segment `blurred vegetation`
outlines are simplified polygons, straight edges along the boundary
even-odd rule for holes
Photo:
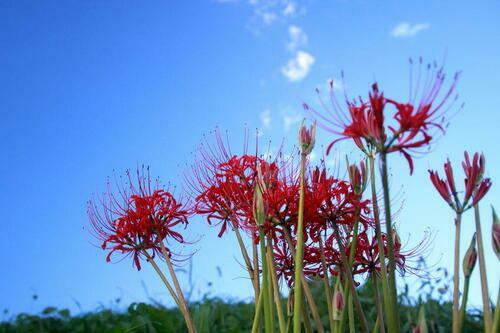
[[[40,313],[35,315],[22,313],[0,323],[0,333],[24,332],[29,333],[70,333],[148,333],[187,332],[180,311],[175,308],[168,308],[152,300],[152,304],[134,303],[122,310],[101,309],[93,312],[72,315],[69,310],[47,307]],[[431,276],[425,266],[423,259],[417,267],[421,273],[419,279],[414,279],[411,292],[408,283],[399,295],[401,324],[403,332],[411,332],[417,323],[420,306],[424,304],[429,332],[434,333],[451,332],[452,305],[450,298],[452,281],[446,270],[438,269],[434,271],[439,276]],[[202,301],[190,302],[190,309],[199,333],[250,332],[254,312],[252,303],[230,301],[215,297],[205,297]],[[373,295],[373,284],[370,280],[359,288],[360,298],[371,327],[376,323],[376,310]],[[311,286],[321,314],[324,327],[328,328],[327,308],[322,281],[312,281]],[[483,332],[482,312],[478,310],[468,310],[463,332]],[[4,318],[9,314],[5,309]],[[282,305],[286,304],[285,298]]]

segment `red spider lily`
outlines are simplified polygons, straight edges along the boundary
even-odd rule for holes
[[[441,179],[436,171],[429,170],[430,177],[431,181],[444,200],[457,212],[463,212],[480,201],[486,194],[489,190],[492,184],[490,178],[483,178],[485,167],[485,160],[482,154],[475,153],[472,160],[469,158],[469,154],[466,152],[464,153],[465,159],[462,164],[466,177],[464,181],[465,185],[465,192],[462,200],[458,199],[458,194],[455,185],[452,166],[449,160],[444,164],[444,168],[446,179]],[[472,198],[472,202],[468,205],[471,198]]]
[[[187,225],[189,212],[183,208],[183,204],[178,202],[172,194],[159,188],[159,183],[151,184],[149,169],[145,173],[144,168],[136,173],[137,177],[135,182],[127,171],[127,183],[117,182],[118,191],[113,193],[111,186],[108,182],[108,192],[102,196],[96,197],[88,202],[88,214],[92,228],[91,232],[98,240],[102,241],[102,249],[111,250],[105,259],[109,262],[113,253],[117,251],[133,257],[133,264],[140,270],[140,258],[146,253],[152,256],[162,253],[162,245],[164,241],[168,242],[172,240],[183,244],[184,240],[182,235],[173,229],[178,225]],[[173,255],[167,247],[167,254]]]
[[[317,167],[311,174],[310,179],[310,184],[307,188],[305,199],[305,206],[304,215],[309,235],[313,240],[317,241],[321,231],[323,231],[334,223],[352,226],[356,217],[362,212],[369,213],[368,200],[360,200],[359,195],[354,192],[349,182],[343,181],[326,175],[326,170]],[[363,224],[365,220],[361,218],[361,219]]]
[[[255,187],[258,181],[261,187],[263,203],[266,207],[267,219],[264,228],[266,233],[276,225],[287,222],[293,214],[291,212],[297,204],[298,188],[298,180],[291,176],[295,171],[292,163],[286,159],[279,153],[277,158],[271,161],[246,153],[240,156],[231,155],[231,151],[216,132],[216,145],[206,144],[200,152],[192,174],[188,179],[188,186],[195,195],[194,198],[193,209],[196,213],[206,215],[210,224],[221,225],[219,238],[226,232],[228,223],[235,228],[243,228],[254,232],[257,228],[254,217],[254,196]]]
[[[351,101],[346,96],[345,101],[346,106],[342,107],[337,100],[333,87],[333,81],[330,85],[331,95],[331,108],[327,107],[325,103],[319,98],[327,115],[317,111],[304,103],[305,109],[315,118],[321,121],[318,125],[331,132],[340,136],[329,145],[327,153],[336,142],[347,139],[353,139],[354,143],[364,152],[368,153],[373,150],[387,152],[399,152],[408,160],[411,174],[413,170],[413,162],[412,155],[418,152],[418,148],[429,146],[435,136],[434,128],[443,133],[446,122],[445,114],[452,106],[457,97],[451,99],[458,79],[458,72],[455,76],[449,88],[441,94],[445,78],[442,68],[438,68],[436,64],[427,66],[426,75],[422,75],[422,61],[420,58],[416,80],[410,74],[410,96],[408,102],[402,103],[385,97],[376,83],[372,85],[372,90],[369,94],[368,101]],[[392,121],[387,122],[386,110],[387,104],[391,104],[396,110],[390,120]],[[413,69],[413,64],[409,67]]]
[[[376,236],[369,236],[367,230],[358,234],[358,238],[353,268],[353,274],[358,274],[367,273],[372,274],[381,271],[379,245]],[[407,272],[418,275],[419,268],[412,263],[425,255],[433,238],[427,236],[413,248],[403,250],[401,241],[395,232],[394,243],[394,250],[396,262],[396,266],[399,272],[403,275]],[[382,237],[384,253],[387,258],[387,237],[385,233],[382,233]]]

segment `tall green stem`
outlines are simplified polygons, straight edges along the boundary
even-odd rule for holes
[[[281,300],[280,292],[276,272],[274,258],[272,250],[272,239],[270,235],[268,235],[268,242],[267,246],[268,252],[268,262],[274,298],[278,316],[278,321],[280,333],[285,333],[286,327]]]
[[[465,319],[466,309],[466,305],[467,303],[469,290],[470,276],[466,276],[465,279],[464,283],[464,287],[460,312],[459,322],[458,327],[458,332],[461,332]]]
[[[379,249],[379,260],[381,268],[381,277],[382,291],[384,302],[385,314],[387,322],[389,333],[396,332],[398,327],[395,327],[392,320],[391,303],[387,278],[387,272],[384,245],[381,229],[380,214],[377,195],[375,173],[375,158],[373,154],[369,154],[370,181],[371,187],[373,214],[375,222],[375,232]]]
[[[399,312],[397,300],[397,293],[395,271],[395,260],[393,238],[393,229],[391,211],[388,174],[387,157],[387,152],[383,150],[380,154],[381,158],[381,177],[383,189],[386,230],[389,265],[388,266],[388,272],[389,300],[391,308],[391,321],[389,331],[391,333],[399,332]]]
[[[454,262],[454,275],[453,279],[454,283],[453,300],[453,308],[452,331],[454,333],[459,333],[459,292],[459,279],[460,275],[459,270],[460,248],[460,241],[461,219],[461,213],[457,212],[455,223],[455,239]]]
[[[483,306],[484,319],[485,327],[485,332],[488,333],[492,332],[492,320],[491,309],[489,301],[489,295],[487,279],[485,262],[483,241],[482,236],[480,218],[478,204],[474,205],[475,217],[476,232],[477,236],[478,254],[479,264],[481,283]]]
[[[356,291],[353,277],[351,272],[348,268],[348,259],[345,253],[344,247],[342,244],[337,224],[334,223],[333,225],[335,237],[338,244],[341,257],[343,272],[344,273],[355,305],[363,332],[367,333],[369,332],[368,325],[366,318],[362,309],[360,301]]]
[[[494,315],[492,332],[498,332],[500,328],[500,306],[499,308],[500,302],[500,289],[499,289],[497,297],[497,302],[495,307],[495,311]]]
[[[260,241],[260,247],[262,267],[262,273],[261,296],[258,298],[262,298],[264,313],[264,317],[265,329],[266,333],[269,333],[273,331],[272,320],[273,310],[269,301],[269,275],[266,254],[265,236],[263,227],[259,227]]]
[[[377,312],[377,319],[376,324],[374,329],[375,331],[378,324],[380,331],[380,333],[385,333],[384,321],[383,316],[382,301],[380,297],[378,282],[377,277],[377,272],[373,272],[371,275],[374,286],[374,291],[376,304]]]
[[[323,243],[322,237],[320,234],[319,240],[321,259],[322,266],[323,270],[323,277],[324,285],[327,301],[328,315],[330,327],[330,331],[333,332],[334,326],[333,318],[332,316],[333,310],[332,295],[331,291],[328,271],[326,263],[324,246]]]
[[[175,288],[181,305],[184,309],[186,322],[190,333],[195,333],[196,329],[194,323],[190,314],[189,309],[179,282],[175,273],[175,271],[171,262],[170,257],[162,240],[160,243],[162,253],[165,260]]]
[[[301,317],[302,295],[301,277],[303,264],[304,228],[304,221],[303,221],[305,189],[305,171],[307,155],[303,152],[301,155],[300,176],[300,189],[299,204],[298,215],[297,238],[295,261],[295,280],[294,303],[294,333],[301,333]]]

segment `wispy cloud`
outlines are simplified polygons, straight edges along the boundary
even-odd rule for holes
[[[290,39],[290,42],[287,44],[287,48],[292,51],[297,49],[299,47],[304,46],[306,45],[308,41],[308,37],[306,33],[299,27],[294,25],[290,25],[288,30]]]
[[[259,116],[261,121],[261,124],[263,128],[270,128],[272,119],[271,118],[271,111],[268,109],[267,109],[262,112],[261,112]]]
[[[283,117],[283,121],[284,131],[286,132],[290,131],[290,129],[299,123],[303,119],[302,115],[295,112],[287,111],[286,111],[282,113]]]
[[[297,51],[294,57],[288,60],[287,64],[281,68],[282,74],[291,82],[296,82],[301,80],[306,77],[309,73],[312,66],[315,62],[315,58],[310,54],[304,51]]]
[[[419,23],[413,24],[406,22],[401,22],[392,29],[390,34],[394,37],[400,38],[404,38],[411,37],[416,35],[422,31],[430,28],[430,23],[427,22],[423,23]]]
[[[246,26],[255,34],[259,34],[262,26],[269,26],[276,22],[286,22],[288,19],[296,17],[305,12],[305,8],[301,6],[299,7],[298,3],[294,0],[212,0],[219,3],[235,3],[246,4],[251,9],[253,14]]]

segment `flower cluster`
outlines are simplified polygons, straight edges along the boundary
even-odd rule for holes
[[[462,165],[465,175],[464,184],[465,182],[465,191],[462,200],[458,197],[458,192],[456,188],[451,164],[449,160],[444,164],[445,179],[440,178],[437,171],[429,170],[430,178],[434,186],[443,199],[457,212],[462,212],[475,205],[484,197],[491,187],[491,180],[488,178],[483,178],[485,167],[485,160],[483,154],[475,153],[471,161],[468,152],[465,151]]]
[[[386,98],[377,83],[373,84],[367,100],[351,100],[346,97],[345,103],[346,107],[342,107],[335,96],[333,80],[330,84],[331,96],[331,107],[327,107],[320,97],[320,101],[324,108],[326,113],[318,111],[304,103],[304,107],[312,117],[319,120],[319,126],[341,137],[329,144],[327,154],[334,144],[342,140],[352,139],[358,148],[367,154],[374,152],[399,152],[408,160],[411,174],[413,170],[413,163],[412,154],[417,153],[419,148],[429,146],[438,133],[443,133],[447,121],[445,115],[457,98],[453,93],[460,73],[455,74],[453,81],[447,89],[443,89],[445,78],[444,70],[435,64],[426,65],[425,73],[422,73],[424,64],[420,58],[415,79],[410,75],[410,94],[408,102],[399,102],[391,98]],[[386,110],[389,104],[393,107],[392,117],[388,117]],[[413,68],[412,62],[409,68]]]
[[[94,236],[102,242],[101,247],[106,250],[110,250],[105,260],[110,261],[113,253],[118,251],[126,256],[131,255],[133,259],[133,263],[139,270],[141,269],[140,258],[145,255],[153,257],[157,254],[163,254],[162,246],[171,257],[170,249],[163,243],[172,241],[183,243],[185,238],[174,228],[179,225],[187,225],[189,212],[184,208],[182,203],[178,202],[172,194],[160,188],[158,182],[152,183],[149,172],[143,168],[137,171],[135,180],[128,171],[126,181],[117,181],[117,191],[113,191],[112,185],[108,181],[108,192],[88,202],[88,214]]]

